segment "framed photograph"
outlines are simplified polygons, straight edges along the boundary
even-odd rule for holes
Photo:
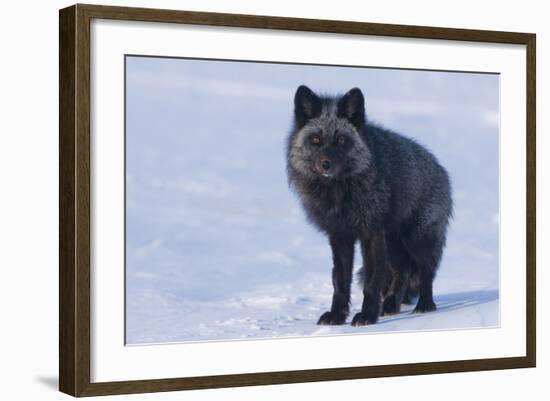
[[[535,34],[86,5],[77,5],[60,10],[60,391],[75,396],[86,396],[533,367],[536,361],[535,266]]]

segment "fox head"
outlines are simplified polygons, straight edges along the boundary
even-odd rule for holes
[[[365,131],[366,119],[363,93],[355,87],[342,96],[334,97],[319,96],[307,87],[302,85],[297,89],[294,99],[294,127],[289,139],[288,148],[288,157],[289,169],[307,179],[329,180],[343,178],[360,173],[369,167],[371,157],[371,153],[361,133]]]

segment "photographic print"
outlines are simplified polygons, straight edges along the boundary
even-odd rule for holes
[[[297,18],[75,4],[59,11],[59,391],[75,396],[85,396],[356,379],[534,367],[536,363],[536,159],[536,34],[528,33]]]
[[[126,55],[125,60],[125,338],[126,345],[341,335],[499,327],[499,74],[462,71],[442,71],[204,59]]]

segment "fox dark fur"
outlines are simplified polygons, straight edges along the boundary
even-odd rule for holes
[[[429,151],[415,141],[367,121],[363,95],[360,89],[353,88],[344,95],[335,97],[317,95],[305,86],[299,86],[294,97],[294,122],[287,144],[287,168],[290,185],[297,192],[310,222],[327,235],[332,250],[333,262],[332,279],[334,290],[331,309],[320,316],[318,324],[343,325],[348,317],[355,243],[359,240],[363,261],[362,276],[363,300],[361,311],[352,318],[351,325],[375,324],[380,315],[398,313],[403,302],[411,302],[417,295],[416,314],[436,310],[432,293],[433,281],[442,257],[448,224],[452,214],[452,204],[450,180],[446,171]]]

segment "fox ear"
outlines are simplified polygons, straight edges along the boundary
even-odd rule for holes
[[[315,117],[319,115],[321,111],[321,100],[311,89],[304,85],[298,87],[295,95],[294,100],[295,109],[294,109],[296,121],[299,126],[303,125],[310,119]]]
[[[349,121],[357,127],[361,127],[366,121],[365,111],[364,100],[363,94],[359,88],[353,88],[340,98],[338,102],[338,109],[337,107],[338,116],[348,119]]]

